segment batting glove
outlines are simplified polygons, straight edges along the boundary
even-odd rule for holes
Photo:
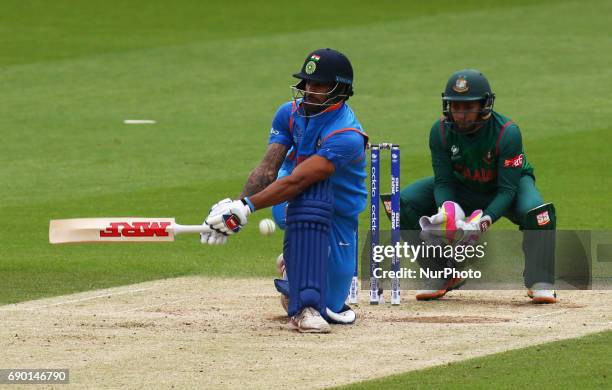
[[[214,231],[207,233],[200,233],[201,238],[200,240],[202,244],[217,245],[225,244],[227,241],[227,235]]]
[[[241,230],[243,226],[247,224],[247,218],[252,212],[252,208],[250,205],[250,201],[246,198],[239,200],[233,200],[226,198],[216,204],[212,207],[208,216],[204,222],[217,232],[225,235],[229,235],[237,233]]]

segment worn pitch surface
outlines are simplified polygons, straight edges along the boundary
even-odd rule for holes
[[[439,302],[415,302],[411,291],[405,291],[401,307],[370,306],[362,292],[360,305],[356,307],[359,322],[352,326],[334,326],[332,335],[301,334],[289,330],[271,280],[182,277],[15,304],[0,307],[0,347],[5,367],[46,367],[69,368],[73,384],[99,386],[194,387],[305,388],[347,383],[426,367],[550,341],[579,336],[612,328],[612,293],[605,291],[563,291],[558,305],[540,306],[530,304],[523,291],[455,291]]]

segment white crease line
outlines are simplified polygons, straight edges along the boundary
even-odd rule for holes
[[[125,125],[126,124],[155,124],[156,122],[155,120],[143,119],[128,119],[124,120]]]
[[[146,291],[154,289],[151,287],[149,288],[139,289],[119,292],[113,293],[108,293],[95,296],[78,299],[70,300],[47,305],[37,306],[32,308],[0,307],[0,311],[30,311],[42,309],[50,307],[58,306],[67,304],[81,302],[101,298],[114,296],[134,293]],[[16,306],[21,304],[13,304]]]
[[[175,303],[184,302],[189,300],[193,298],[182,298],[184,299],[173,300],[175,301],[163,302],[155,304],[125,310],[111,313],[109,313],[110,316],[120,314],[137,311],[144,310],[160,306],[173,304]]]
[[[524,318],[525,319],[531,319],[543,317],[552,315],[564,313],[568,311],[568,309],[563,309],[565,310],[560,310],[558,311],[545,313],[538,315],[533,316]]]

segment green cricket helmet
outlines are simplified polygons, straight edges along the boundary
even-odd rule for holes
[[[443,115],[446,123],[450,129],[459,133],[466,134],[472,133],[479,129],[490,117],[493,109],[495,95],[492,91],[488,81],[484,75],[479,71],[475,69],[465,69],[453,73],[447,82],[445,90],[442,94]],[[471,123],[465,128],[461,129],[455,123],[450,108],[453,101],[469,102],[470,101],[477,101],[481,102],[481,106],[479,120]]]

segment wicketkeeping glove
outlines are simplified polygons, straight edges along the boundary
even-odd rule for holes
[[[423,231],[438,230],[442,230],[442,231],[455,229],[456,222],[465,218],[465,213],[458,203],[450,201],[445,201],[439,209],[437,213],[432,216],[422,216],[419,220],[420,227]]]
[[[466,214],[458,203],[450,201],[445,201],[439,209],[437,213],[432,216],[422,216],[419,220],[419,224],[422,230],[420,234],[422,240],[435,244],[437,242],[456,242],[458,233],[458,223],[462,221]]]
[[[464,221],[458,221],[457,227],[464,231],[464,236],[461,241],[465,244],[472,244],[479,239],[481,234],[485,232],[492,224],[492,218],[487,215],[483,215],[483,210],[476,210]]]

